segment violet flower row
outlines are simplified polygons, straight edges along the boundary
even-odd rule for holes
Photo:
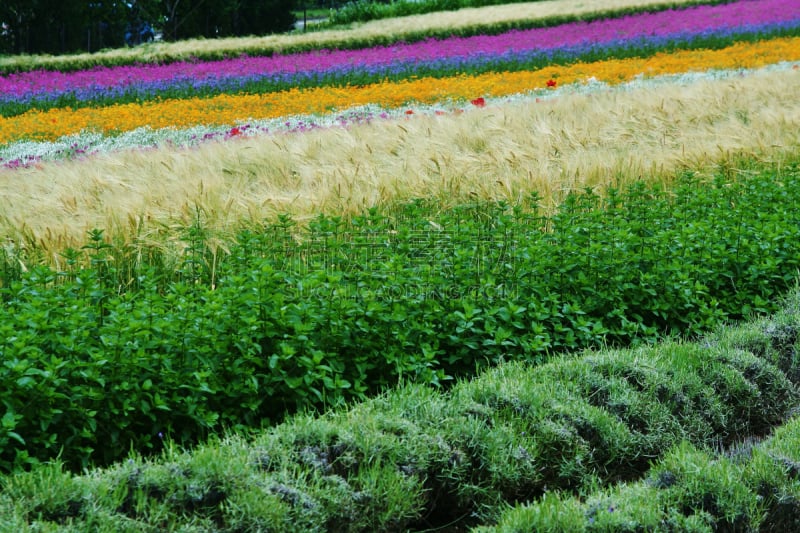
[[[394,78],[414,74],[468,72],[510,64],[524,65],[552,60],[556,56],[563,59],[606,54],[616,49],[644,47],[650,49],[672,43],[716,36],[723,38],[738,33],[768,33],[792,30],[800,27],[800,3],[795,0],[741,0],[733,3],[630,15],[618,18],[567,24],[488,36],[459,37],[355,50],[326,50],[271,57],[246,57],[217,61],[109,67],[66,73],[39,71],[0,76],[0,104],[32,105],[62,100],[63,106],[75,102],[112,100],[123,98],[148,98],[159,95],[247,90],[266,90],[298,85],[305,86],[332,82],[357,82],[383,76]]]

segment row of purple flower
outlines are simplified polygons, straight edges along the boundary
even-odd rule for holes
[[[98,104],[157,97],[181,97],[239,91],[258,92],[327,84],[358,84],[417,75],[451,75],[460,72],[537,68],[548,64],[619,55],[638,55],[670,46],[703,46],[713,39],[733,40],[750,35],[794,34],[800,31],[800,3],[795,0],[740,0],[726,4],[676,9],[587,22],[579,22],[489,36],[460,37],[354,50],[327,50],[269,57],[246,57],[217,61],[106,67],[69,73],[38,71],[0,76],[0,115],[7,116],[18,114],[31,107],[41,108]]]

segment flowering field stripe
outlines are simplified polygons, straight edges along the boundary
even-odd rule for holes
[[[441,78],[461,74],[475,75],[488,72],[530,70],[539,69],[549,65],[563,65],[614,58],[645,57],[666,49],[718,49],[737,42],[758,40],[779,36],[800,36],[800,19],[792,21],[739,31],[705,32],[701,34],[687,34],[671,35],[660,38],[620,40],[608,43],[591,43],[565,47],[518,51],[512,50],[498,55],[476,52],[469,56],[449,57],[427,60],[401,60],[365,66],[350,63],[319,70],[311,69],[291,72],[265,73],[243,76],[207,77],[201,80],[181,76],[168,81],[136,82],[129,85],[103,88],[93,87],[34,95],[28,91],[23,98],[0,97],[0,116],[16,116],[33,108],[43,110],[65,107],[78,108],[168,98],[210,97],[222,94],[261,94],[291,89],[331,86],[363,85],[384,81],[397,81],[417,77],[432,77]]]
[[[223,61],[174,63],[167,65],[146,65],[97,69],[68,73],[37,71],[0,77],[0,116],[14,116],[34,107],[40,109],[133,102],[155,98],[181,98],[242,93],[264,93],[290,89],[331,85],[363,85],[387,79],[397,81],[411,77],[445,77],[461,73],[476,74],[487,72],[537,69],[548,65],[652,54],[662,49],[723,47],[737,40],[763,38],[779,35],[795,35],[800,29],[800,3],[786,0],[740,1],[722,5],[700,6],[522,31],[514,31],[492,36],[462,37],[356,50],[325,50],[308,53],[267,57],[245,57]]]
[[[200,124],[213,125],[234,124],[243,120],[274,118],[288,115],[325,113],[335,110],[370,104],[393,108],[414,102],[427,103],[468,100],[481,96],[500,96],[593,79],[613,84],[628,81],[638,76],[651,76],[712,69],[756,68],[778,62],[800,60],[800,37],[765,40],[754,43],[738,43],[720,50],[679,51],[674,53],[659,53],[647,58],[635,58],[549,67],[534,71],[491,73],[474,76],[462,75],[443,79],[429,78],[375,84],[359,87],[297,89],[262,95],[221,95],[210,98],[196,98],[113,105],[101,108],[34,110],[15,117],[0,119],[0,140],[2,144],[24,139],[52,141],[64,135],[75,134],[84,130],[115,134],[147,126],[154,128],[186,128]]]
[[[781,62],[757,69],[746,69],[699,71],[638,79],[614,86],[596,81],[569,84],[543,90],[496,97],[480,97],[464,102],[438,102],[426,105],[417,104],[412,108],[385,108],[375,105],[366,105],[326,114],[306,114],[243,122],[236,125],[207,126],[201,125],[184,129],[143,127],[114,136],[108,136],[95,132],[84,132],[62,137],[53,142],[19,141],[0,146],[0,168],[16,169],[53,161],[78,160],[97,155],[133,150],[145,150],[160,147],[174,149],[197,147],[209,142],[268,135],[280,135],[338,128],[349,128],[381,121],[407,120],[414,117],[459,115],[485,108],[498,108],[523,102],[543,103],[583,94],[606,93],[613,89],[630,90],[647,87],[654,90],[672,84],[685,85],[714,80],[735,80],[761,72],[800,71],[800,62]]]
[[[334,28],[317,31],[236,38],[212,39],[152,43],[142,47],[101,50],[93,53],[49,56],[0,56],[0,75],[36,70],[77,71],[103,66],[107,67],[142,64],[163,64],[184,61],[213,61],[246,55],[255,56],[271,56],[277,54],[292,54],[324,49],[359,49],[404,42],[409,43],[434,38],[442,39],[457,35],[464,37],[478,35],[497,34],[509,31],[556,26],[573,22],[605,19],[645,12],[653,12],[699,5],[730,4],[732,0],[584,0],[580,4],[561,0],[534,0],[528,2],[487,6],[456,11],[443,11],[412,17],[402,17],[375,21],[353,28]]]

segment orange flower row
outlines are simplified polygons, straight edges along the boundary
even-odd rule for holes
[[[113,105],[100,108],[36,110],[11,118],[0,118],[0,144],[20,140],[54,140],[63,135],[78,133],[84,130],[112,134],[147,126],[154,128],[184,128],[199,125],[225,125],[252,119],[266,119],[299,114],[318,114],[370,103],[389,108],[399,107],[413,102],[430,103],[447,100],[466,101],[482,96],[501,96],[584,81],[591,77],[611,84],[629,81],[638,76],[654,76],[712,69],[756,68],[779,62],[800,60],[800,37],[765,40],[757,43],[740,43],[716,51],[700,50],[660,53],[650,57],[602,61],[550,67],[534,71],[492,73],[472,76],[464,75],[441,79],[425,78],[355,87],[325,87],[256,95],[221,95],[207,99],[193,98]]]

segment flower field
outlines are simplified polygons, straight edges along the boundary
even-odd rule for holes
[[[761,67],[784,60],[800,61],[800,37],[771,40],[754,44],[734,45],[715,51],[696,51],[657,55],[646,59],[609,60],[577,65],[548,67],[537,70],[466,75],[444,78],[427,77],[413,80],[356,86],[297,89],[264,94],[222,95],[206,98],[171,99],[150,103],[117,104],[98,108],[61,108],[40,112],[29,112],[18,117],[3,119],[2,126],[8,137],[0,137],[0,141],[11,142],[22,139],[55,140],[64,133],[73,134],[85,131],[113,134],[148,126],[154,128],[186,128],[200,123],[216,126],[252,119],[266,119],[299,114],[321,114],[332,110],[374,103],[387,108],[408,105],[470,100],[470,97],[501,96],[590,80],[611,83],[629,81],[640,74],[658,75],[679,73],[703,68],[722,69]]]
[[[784,61],[798,61],[798,38],[780,36],[800,33],[800,6],[787,0],[767,0],[685,8],[487,36],[435,40],[356,50],[328,50],[274,57],[102,68],[66,73],[39,71],[0,76],[0,144],[29,140],[54,141],[64,135],[98,132],[111,135],[142,128],[187,128],[198,124],[216,126],[302,114],[320,114],[373,103],[389,109],[405,105],[471,101],[478,98],[522,93],[590,80],[614,84],[640,77],[703,70],[755,68]],[[7,167],[19,164],[23,158],[0,159]]]
[[[798,519],[797,481],[778,465],[796,464],[796,422],[770,437],[800,406],[798,362],[800,223],[800,3],[787,0],[740,0],[624,9],[579,19],[572,2],[546,2],[554,17],[530,27],[445,32],[433,14],[419,23],[430,35],[348,39],[337,33],[314,49],[254,56],[248,44],[224,57],[151,61],[144,47],[139,60],[80,68],[18,70],[0,75],[0,511],[0,531],[273,531],[528,530],[635,527],[651,530],[753,530]],[[753,449],[739,461],[715,461],[744,442]]]
[[[490,71],[528,70],[558,62],[573,62],[588,57],[619,56],[625,53],[635,55],[669,46],[685,48],[750,35],[768,35],[796,31],[800,24],[800,6],[785,0],[766,0],[758,3],[748,2],[624,16],[617,19],[592,21],[492,35],[443,39],[354,50],[327,50],[298,54],[211,61],[101,68],[67,73],[35,71],[6,76],[0,83],[0,108],[4,117],[33,106],[39,110],[53,105],[74,107],[94,102],[113,103],[168,97],[240,92],[271,92],[299,87],[326,85],[364,85],[370,82],[428,76],[442,78],[446,75]],[[337,102],[330,105],[346,108],[347,103]],[[116,129],[125,130],[130,126],[123,123]],[[531,86],[519,85],[517,93]],[[698,68],[690,63],[688,69]]]

